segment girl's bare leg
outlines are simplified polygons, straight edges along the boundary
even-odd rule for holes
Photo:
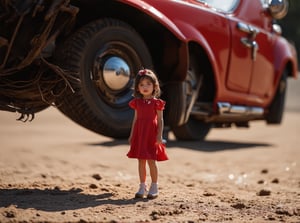
[[[157,197],[158,195],[158,183],[157,185],[158,177],[158,169],[155,160],[148,160],[149,170],[150,168],[150,174],[152,181],[147,198],[152,199]]]
[[[145,183],[146,181],[146,160],[140,159],[138,161],[138,167],[139,173],[140,183]]]
[[[143,160],[139,159],[138,162],[138,167],[140,180],[140,184],[138,192],[135,194],[135,198],[142,198],[146,195],[147,189],[145,182],[146,180],[146,160]]]
[[[147,160],[150,171],[150,175],[151,177],[152,183],[157,183],[158,179],[158,170],[157,165],[155,160]]]

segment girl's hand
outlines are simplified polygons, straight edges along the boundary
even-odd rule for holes
[[[156,143],[159,144],[165,143],[165,140],[162,139],[162,137],[157,137]]]

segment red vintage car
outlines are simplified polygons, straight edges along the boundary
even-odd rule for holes
[[[158,74],[162,87],[162,98],[166,100],[165,123],[178,139],[187,140],[203,140],[212,127],[248,127],[251,120],[264,120],[269,124],[280,124],[283,116],[287,77],[297,77],[297,60],[295,48],[281,35],[281,28],[275,21],[284,17],[288,10],[288,2],[284,0],[125,0],[92,0],[14,1],[0,1],[0,109],[21,113],[20,121],[32,120],[35,113],[53,105],[78,124],[97,133],[116,138],[125,137],[129,134],[133,112],[127,105],[132,98],[132,89],[134,77],[139,69],[143,67],[152,69]]]

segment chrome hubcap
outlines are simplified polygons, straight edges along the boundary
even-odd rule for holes
[[[128,65],[122,58],[116,57],[111,57],[104,63],[103,72],[103,79],[106,86],[113,91],[120,91],[128,86],[128,85],[130,81],[130,69]]]

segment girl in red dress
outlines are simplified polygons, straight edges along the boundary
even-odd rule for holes
[[[155,74],[150,69],[144,69],[139,71],[135,79],[134,94],[134,99],[129,102],[129,106],[135,111],[130,135],[129,137],[130,149],[127,155],[130,158],[134,158],[138,159],[138,169],[140,181],[140,186],[138,191],[135,195],[136,198],[142,198],[147,195],[148,199],[156,198],[158,195],[158,187],[157,183],[158,179],[158,170],[156,161],[163,161],[168,159],[165,149],[165,145],[162,138],[163,126],[163,111],[165,106],[165,102],[159,98],[161,92],[158,80]],[[146,183],[146,163],[148,163],[151,179],[152,180],[150,188],[148,193]]]

